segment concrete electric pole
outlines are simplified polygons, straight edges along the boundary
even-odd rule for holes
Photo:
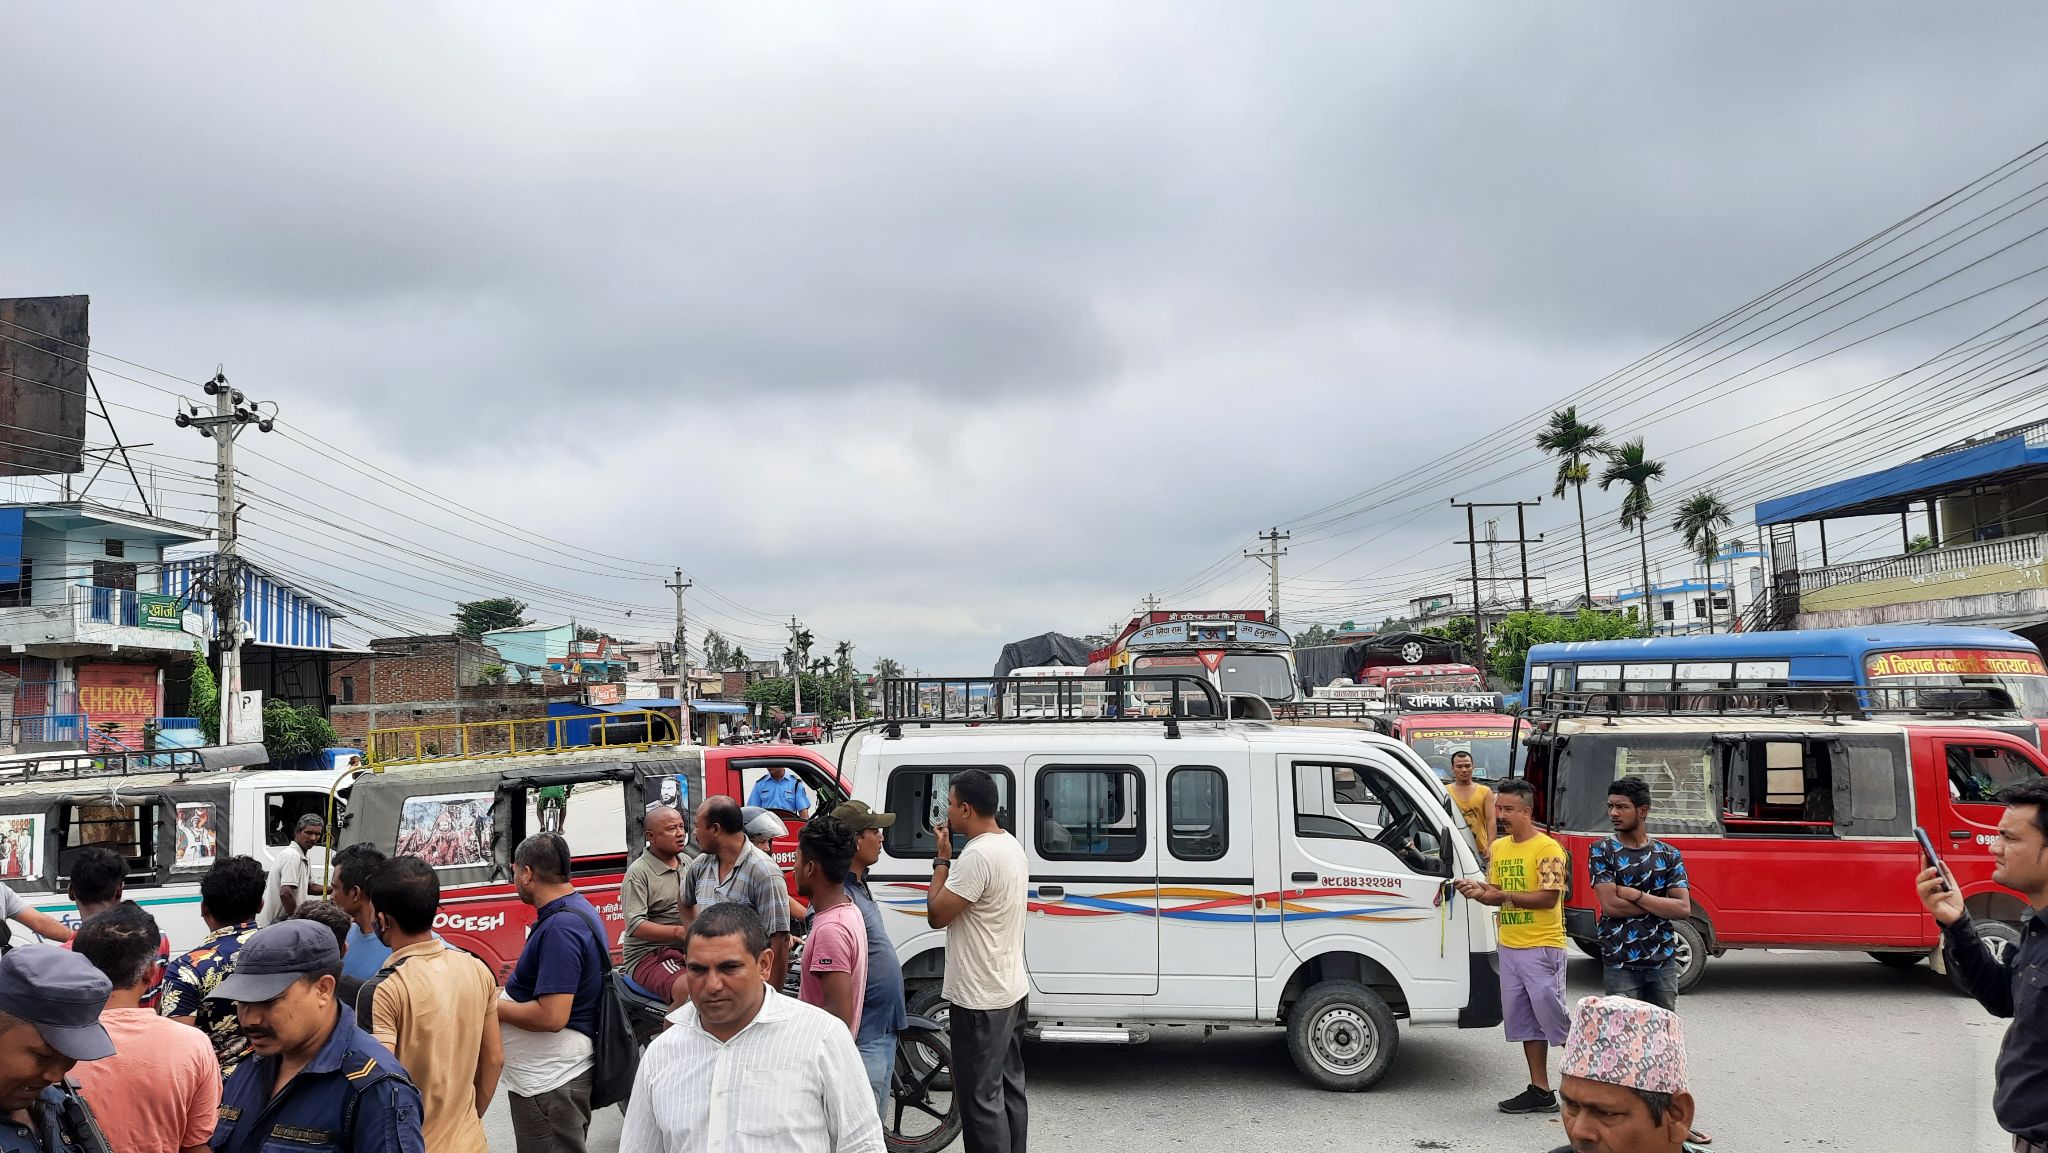
[[[1244,557],[1259,560],[1269,568],[1269,623],[1278,625],[1280,618],[1279,568],[1278,561],[1280,557],[1287,555],[1288,550],[1280,547],[1280,543],[1291,539],[1291,533],[1282,533],[1275,525],[1269,532],[1259,534],[1258,539],[1264,542],[1264,547],[1258,551],[1244,550]]]
[[[677,674],[678,678],[677,699],[688,701],[689,664],[688,660],[685,591],[692,587],[694,582],[684,580],[682,569],[675,568],[675,581],[666,586],[675,594],[676,621],[674,643]]]
[[[801,626],[797,618],[793,615],[790,621],[792,681],[794,713],[802,713],[801,679],[803,668],[804,653],[797,642]]]
[[[239,607],[238,512],[233,448],[243,426],[253,424],[264,434],[273,431],[275,414],[264,416],[258,404],[229,384],[219,370],[202,388],[214,398],[214,413],[205,416],[199,406],[191,403],[174,418],[179,427],[197,427],[202,435],[216,441],[217,550],[209,594],[220,648],[219,706],[220,744],[233,744],[237,729],[237,703],[242,688],[239,649],[242,631]]]

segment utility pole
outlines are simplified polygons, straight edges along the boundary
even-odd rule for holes
[[[1244,550],[1243,555],[1248,558],[1259,560],[1269,568],[1269,622],[1278,626],[1280,616],[1279,570],[1278,563],[1280,557],[1287,555],[1288,550],[1280,547],[1280,543],[1291,539],[1291,533],[1283,533],[1275,526],[1268,532],[1259,534],[1258,539],[1265,545],[1258,551]]]
[[[214,400],[214,412],[207,416],[197,404],[188,401],[186,409],[175,414],[178,427],[193,427],[216,442],[217,549],[210,593],[220,651],[220,743],[231,744],[236,733],[237,701],[242,688],[239,649],[242,630],[239,610],[238,511],[233,446],[244,425],[254,424],[264,434],[274,430],[274,413],[264,416],[259,404],[229,385],[220,369],[202,387]]]
[[[687,642],[685,591],[692,587],[695,582],[683,580],[683,571],[679,567],[674,570],[675,581],[666,585],[675,594],[676,620],[674,644],[676,656],[678,681],[677,698],[687,701],[689,694],[688,690],[689,670]]]
[[[1143,600],[1148,615],[1153,612],[1155,612],[1160,601],[1156,595],[1152,594],[1148,594]]]
[[[1517,538],[1512,542],[1518,546],[1520,561],[1521,602],[1523,611],[1531,611],[1533,607],[1526,544],[1542,541],[1543,537],[1527,538],[1524,507],[1540,505],[1541,500],[1504,502],[1461,502],[1453,497],[1450,502],[1453,507],[1466,509],[1468,524],[1467,539],[1454,542],[1468,544],[1478,664],[1485,665],[1485,622],[1481,589],[1482,579],[1488,584],[1509,578],[1497,578],[1490,573],[1485,579],[1479,576],[1477,551],[1479,544],[1487,543],[1490,555],[1493,546],[1500,543],[1489,521],[1489,534],[1483,543],[1478,537],[1475,509],[1515,507],[1517,518]]]
[[[802,713],[801,679],[804,655],[797,641],[800,629],[800,624],[797,618],[793,615],[790,622],[791,640],[791,658],[794,713]]]

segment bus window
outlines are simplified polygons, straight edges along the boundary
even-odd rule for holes
[[[300,817],[310,814],[319,816],[328,823],[322,844],[331,849],[341,818],[342,805],[337,801],[333,820],[328,818],[329,794],[323,791],[294,791],[268,794],[265,799],[265,845],[278,849],[292,842],[294,829]]]
[[[128,875],[155,876],[158,864],[157,837],[159,806],[156,802],[110,801],[65,802],[59,809],[59,847],[58,868],[60,883],[69,877],[73,863],[81,852],[92,847],[108,849],[123,859]]]

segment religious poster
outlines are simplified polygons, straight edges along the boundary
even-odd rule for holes
[[[403,804],[396,843],[396,855],[418,857],[439,870],[490,863],[494,822],[492,793],[484,792],[406,798]]]
[[[44,816],[40,814],[0,816],[0,880],[16,880],[40,878],[42,870]]]
[[[173,867],[177,869],[201,869],[209,867],[214,863],[217,853],[217,832],[215,822],[215,806],[210,803],[181,803],[176,806],[176,855]]]

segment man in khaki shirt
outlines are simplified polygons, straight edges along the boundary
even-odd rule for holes
[[[634,981],[667,1002],[675,1003],[674,990],[683,966],[682,944],[688,934],[680,910],[682,867],[680,859],[686,827],[681,813],[676,808],[658,804],[647,812],[642,822],[647,850],[629,864],[621,883],[621,912],[625,924],[621,937],[621,966]]]
[[[369,1032],[393,1051],[421,1093],[424,1146],[433,1153],[490,1153],[481,1119],[494,1093],[504,1062],[501,1034],[496,1020],[497,984],[488,967],[473,955],[447,946],[431,934],[441,890],[434,868],[415,857],[396,857],[376,868],[367,887],[381,941],[393,948],[389,959],[360,993],[357,1010]]]

